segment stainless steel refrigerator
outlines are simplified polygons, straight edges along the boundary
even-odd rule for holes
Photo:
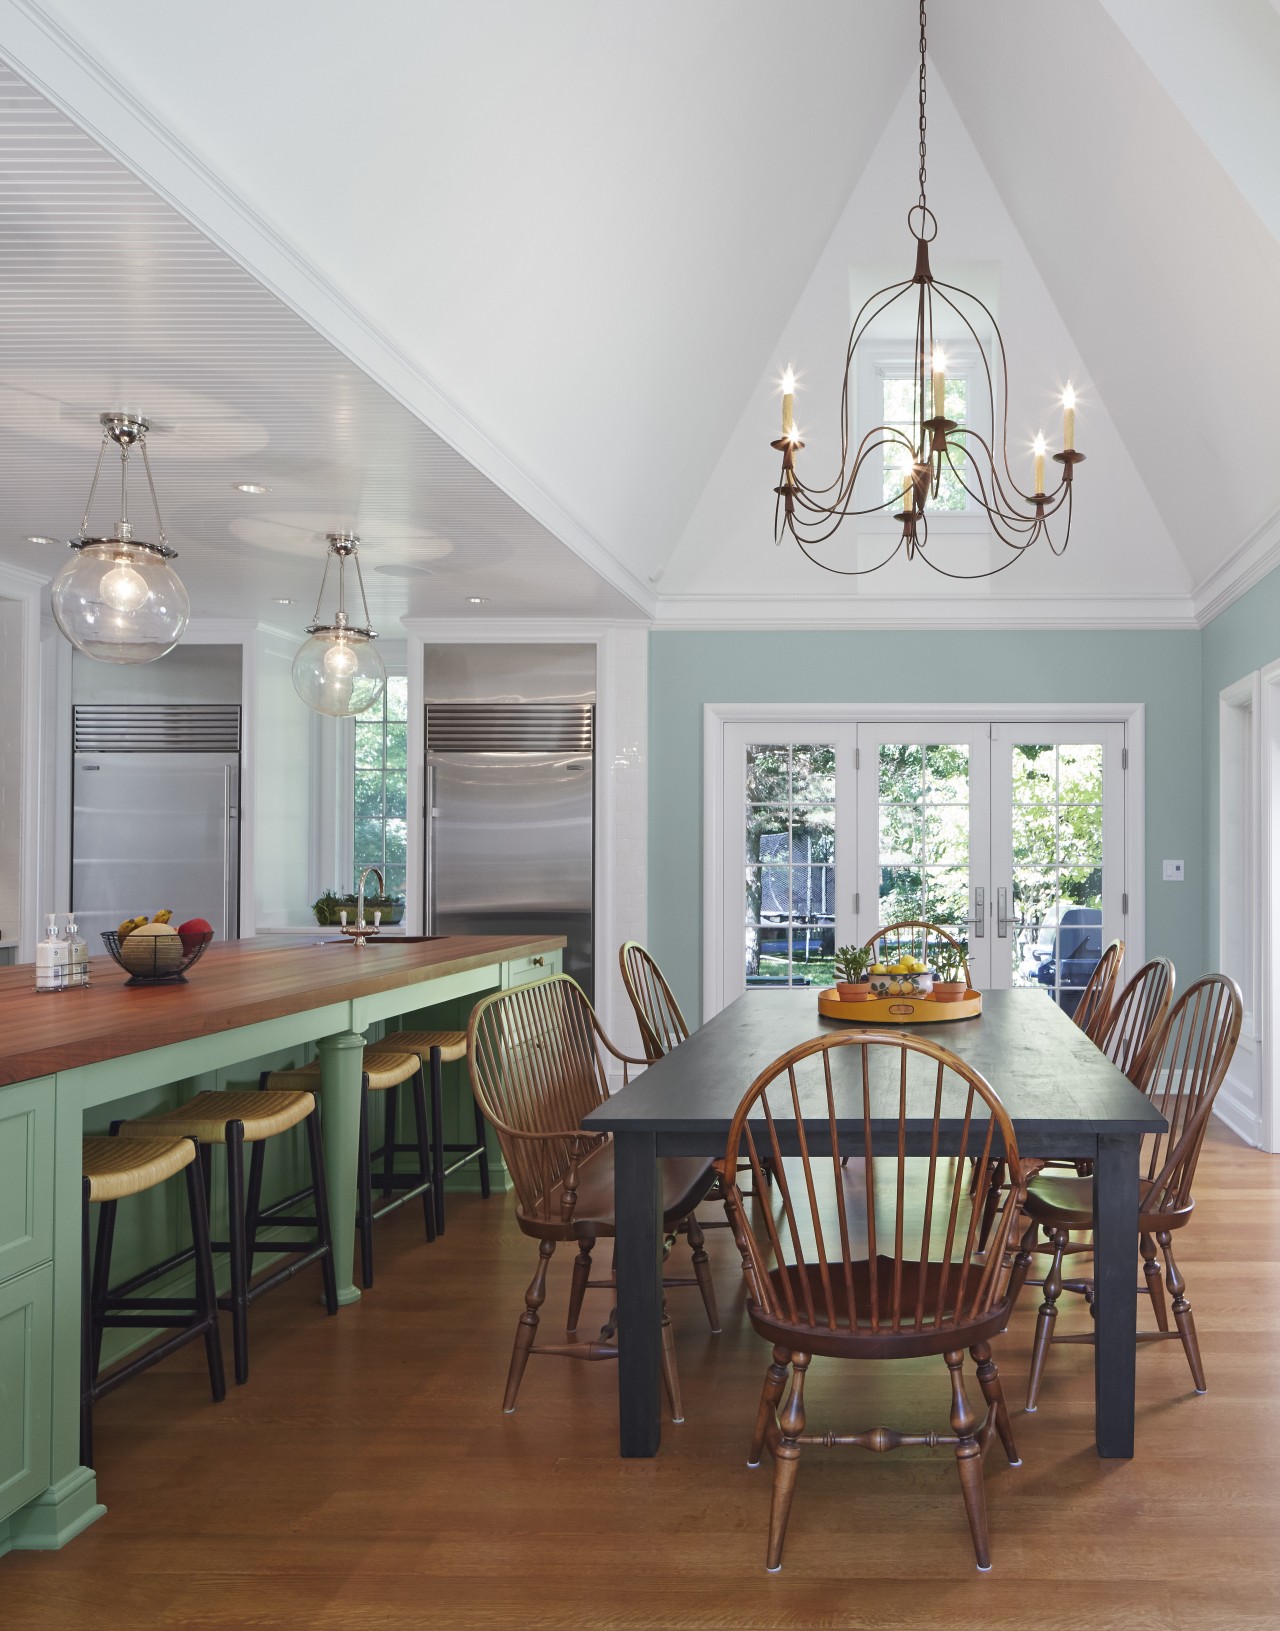
[[[594,793],[593,760],[594,705],[573,703],[465,702],[427,705],[427,812],[426,918],[429,933],[564,934],[567,940],[563,967],[593,996],[592,944]]]
[[[240,708],[233,705],[88,704],[73,708],[74,741],[71,906],[92,953],[101,950],[100,931],[116,928],[122,919],[171,907],[175,924],[197,916],[209,921],[218,940],[238,936]]]

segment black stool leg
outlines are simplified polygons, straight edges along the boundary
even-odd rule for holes
[[[91,1367],[91,1382],[96,1382],[101,1364],[101,1354],[105,1330],[102,1318],[105,1311],[109,1286],[110,1267],[118,1202],[108,1201],[101,1204],[91,1286],[92,1333]]]
[[[429,1243],[436,1239],[436,1205],[435,1182],[431,1164],[426,1096],[423,1072],[420,1065],[412,1080],[412,1089],[419,1164],[419,1182],[428,1186],[423,1189],[422,1196],[426,1234]]]
[[[243,1123],[234,1121],[226,1124],[226,1143],[230,1272],[231,1283],[230,1306],[232,1320],[235,1379],[239,1385],[247,1382],[249,1370],[247,1330],[249,1268],[246,1249],[245,1228],[245,1200],[243,1158]]]
[[[261,1196],[265,1156],[265,1140],[257,1140],[251,1147],[249,1175],[246,1206],[246,1255],[248,1280],[252,1280],[257,1253],[256,1239],[260,1223]]]
[[[384,1131],[383,1168],[381,1188],[385,1195],[393,1194],[395,1189],[394,1183],[398,1116],[398,1088],[394,1086],[384,1091]]]
[[[431,1135],[433,1159],[432,1179],[436,1233],[442,1235],[445,1229],[445,1189],[444,1166],[445,1162],[442,1097],[442,1064],[439,1047],[432,1047],[429,1052]]]
[[[487,1150],[487,1125],[479,1104],[475,1102],[474,1107],[475,1130],[476,1140],[479,1151],[478,1164],[482,1198],[489,1198],[491,1193],[489,1161]]]
[[[362,1084],[360,1104],[358,1160],[358,1219],[360,1242],[362,1284],[367,1290],[373,1283],[372,1224],[373,1220],[369,1112],[369,1096],[367,1085]]]
[[[94,1342],[91,1287],[91,1266],[90,1184],[87,1178],[82,1180],[82,1253],[80,1459],[83,1465],[93,1467],[92,1389]]]
[[[208,1228],[208,1218],[201,1167],[198,1159],[185,1168],[190,1218],[194,1251],[196,1312],[205,1323],[205,1344],[212,1396],[215,1402],[222,1401],[227,1394],[217,1315],[217,1301]]]
[[[307,1137],[311,1168],[313,1197],[318,1241],[325,1248],[321,1263],[326,1307],[329,1314],[337,1314],[338,1307],[331,1227],[328,1206],[322,1139],[318,1116],[314,1111],[306,1118]]]

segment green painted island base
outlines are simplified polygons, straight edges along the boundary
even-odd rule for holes
[[[556,972],[560,953],[547,950],[538,958],[500,962],[333,1003],[319,993],[315,1008],[0,1087],[0,1184],[11,1203],[27,1214],[9,1254],[0,1248],[0,1557],[12,1549],[53,1550],[63,1546],[103,1514],[94,1471],[79,1463],[79,1383],[81,1268],[81,1136],[107,1130],[112,1122],[183,1101],[202,1089],[256,1085],[260,1069],[296,1066],[318,1054],[322,1062],[321,1113],[340,1303],[350,1304],[362,1296],[353,1279],[360,1064],[362,1045],[395,1028],[464,1029],[474,1002],[488,992]],[[113,1252],[113,1279],[122,1280],[186,1246],[185,1210],[175,1185],[164,1185],[120,1205]],[[284,1136],[268,1143],[263,1197],[282,1197],[299,1189],[304,1155],[297,1141]],[[473,1105],[465,1064],[444,1072],[445,1139],[452,1144],[473,1138]],[[106,1365],[149,1339],[149,1333],[109,1332],[103,1356]],[[225,1226],[225,1179],[217,1149],[211,1197],[215,1238]],[[479,1187],[475,1161],[451,1175],[449,1189]],[[495,1145],[489,1145],[492,1188],[510,1187]],[[179,1267],[172,1283],[178,1291],[190,1274]]]

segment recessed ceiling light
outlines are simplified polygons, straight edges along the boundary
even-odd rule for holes
[[[270,491],[269,487],[265,485],[254,483],[235,483],[234,490],[244,493],[253,495],[264,494]]]
[[[474,596],[470,596],[466,597],[468,604],[479,605],[490,603],[488,597]]]
[[[283,606],[288,606],[294,604],[294,601],[290,598],[284,598],[276,597],[273,603]]]
[[[25,541],[31,544],[42,545],[56,545],[62,541],[51,536],[39,535],[27,535]]]

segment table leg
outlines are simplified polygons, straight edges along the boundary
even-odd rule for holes
[[[353,1270],[361,1089],[364,1036],[349,1032],[323,1038],[318,1044],[321,1072],[321,1123],[338,1301],[341,1306],[358,1300],[361,1294],[353,1280]]]
[[[1095,1375],[1095,1429],[1098,1454],[1110,1458],[1132,1458],[1134,1451],[1137,1298],[1138,1182],[1140,1140],[1135,1136],[1099,1136],[1094,1169]]]
[[[660,1229],[656,1145],[653,1134],[616,1133],[614,1147],[619,1360],[618,1365],[620,1449],[622,1457],[654,1457],[661,1439],[659,1400],[661,1380],[661,1316],[662,1302]]]

